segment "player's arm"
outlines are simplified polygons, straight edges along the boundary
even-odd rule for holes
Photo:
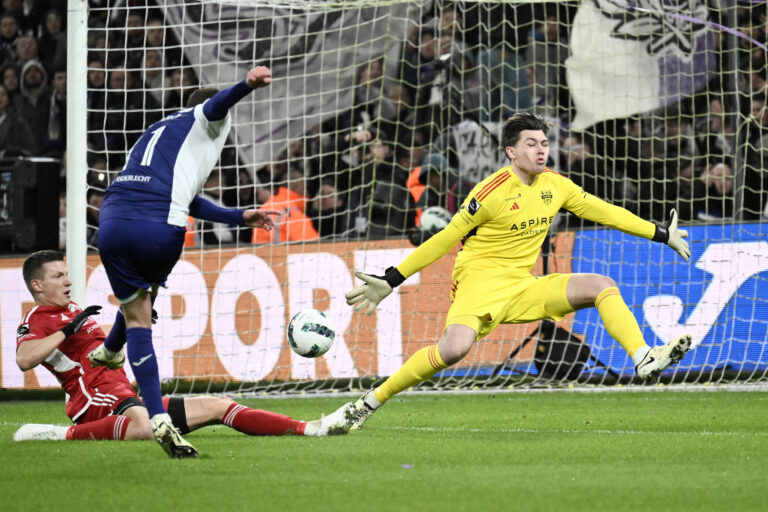
[[[26,371],[35,367],[45,360],[60,344],[66,340],[66,337],[62,331],[57,331],[52,334],[42,339],[32,339],[23,342],[18,346],[16,354],[16,361],[17,365],[21,371]]]
[[[208,121],[217,121],[225,118],[230,108],[256,88],[267,86],[271,83],[271,73],[269,69],[263,66],[257,66],[248,72],[246,79],[226,89],[221,90],[203,104],[203,113]]]
[[[35,367],[47,359],[56,348],[70,336],[77,333],[91,315],[98,314],[102,306],[90,306],[79,314],[68,324],[61,329],[43,338],[35,338],[35,332],[23,332],[24,326],[20,327],[19,338],[20,343],[18,346],[16,354],[16,361],[17,365],[22,371],[26,371]]]
[[[618,230],[625,233],[666,244],[674,250],[687,262],[691,253],[688,243],[684,240],[688,235],[687,230],[681,230],[677,228],[678,219],[676,210],[671,210],[668,222],[662,226],[643,219],[623,208],[609,203],[583,191],[582,189],[571,182],[572,192],[563,207],[580,217]]]
[[[281,213],[276,210],[261,210],[251,209],[243,210],[226,208],[217,205],[198,194],[195,197],[189,207],[189,214],[195,218],[208,221],[240,226],[256,227],[269,230],[273,227],[273,222],[270,215],[278,215]]]
[[[407,278],[436,261],[446,254],[473,229],[488,219],[488,209],[477,208],[471,213],[472,209],[464,205],[447,226],[419,246],[412,252],[396,267],[389,267],[383,276],[375,276],[356,271],[355,276],[362,280],[364,284],[355,288],[346,294],[347,304],[355,306],[355,311],[361,311],[367,309],[366,314],[371,315],[377,307],[378,303],[391,293],[393,289],[403,283]],[[476,202],[473,197],[468,203],[472,203]]]
[[[247,210],[232,209],[219,206],[197,194],[189,207],[189,214],[195,218],[213,222],[217,222],[232,225],[245,226],[244,213]]]

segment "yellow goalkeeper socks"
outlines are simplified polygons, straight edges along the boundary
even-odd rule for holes
[[[635,318],[624,301],[617,287],[611,287],[602,291],[595,300],[595,306],[598,310],[607,331],[627,352],[632,358],[638,349],[646,346],[642,333]]]
[[[374,390],[374,396],[382,404],[396,394],[412,386],[429,378],[441,370],[449,366],[444,363],[439,354],[437,345],[433,345],[419,350],[404,363],[403,366],[392,375],[380,386]]]

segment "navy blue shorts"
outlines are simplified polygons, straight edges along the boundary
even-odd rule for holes
[[[121,304],[129,302],[135,298],[140,289],[150,290],[153,285],[164,286],[168,276],[181,255],[184,242],[185,228],[162,223],[144,222],[133,220],[111,219],[100,222],[98,244],[101,258],[114,294]]]

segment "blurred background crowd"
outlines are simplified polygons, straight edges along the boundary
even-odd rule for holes
[[[284,211],[273,233],[190,221],[188,245],[269,243],[322,239],[368,239],[408,235],[418,226],[421,213],[429,206],[441,206],[454,213],[472,186],[505,164],[498,139],[500,124],[515,111],[532,111],[550,121],[550,167],[579,183],[586,191],[620,205],[649,220],[664,221],[670,208],[677,207],[684,222],[735,218],[739,220],[768,219],[766,164],[768,160],[767,58],[764,49],[768,28],[765,3],[744,3],[738,8],[736,57],[739,75],[731,75],[733,51],[717,51],[716,71],[705,88],[662,110],[618,120],[603,121],[581,132],[569,129],[576,113],[563,63],[569,56],[569,32],[579,2],[558,2],[516,5],[437,1],[401,44],[398,59],[378,58],[357,66],[354,99],[349,108],[291,141],[270,161],[247,167],[239,158],[235,144],[228,145],[203,191],[208,199],[233,208],[262,207]],[[120,9],[93,9],[88,37],[88,244],[94,248],[98,235],[98,209],[110,180],[120,171],[127,151],[148,125],[181,107],[200,81],[159,9],[130,0]],[[60,215],[66,211],[66,0],[2,0],[0,31],[0,158],[46,156],[61,161]],[[564,215],[560,226],[581,226],[585,223]],[[716,29],[715,43],[720,49],[728,38]],[[107,7],[107,0],[93,0],[92,6]],[[500,26],[483,21],[493,19],[509,20]]]

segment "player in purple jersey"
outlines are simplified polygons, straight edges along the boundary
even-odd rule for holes
[[[112,289],[121,306],[112,329],[106,340],[87,356],[94,366],[121,367],[126,359],[122,349],[125,344],[133,372],[150,417],[155,439],[171,457],[197,457],[197,450],[182,437],[163,406],[157,362],[152,342],[152,302],[181,255],[188,216],[211,221],[270,230],[274,227],[271,216],[280,213],[272,210],[236,210],[219,207],[198,195],[218,159],[231,125],[229,109],[255,89],[271,84],[271,71],[258,65],[247,72],[246,79],[222,91],[211,88],[200,88],[190,96],[185,109],[170,115],[149,127],[131,149],[123,170],[109,187],[100,211],[99,230],[99,252]]]

